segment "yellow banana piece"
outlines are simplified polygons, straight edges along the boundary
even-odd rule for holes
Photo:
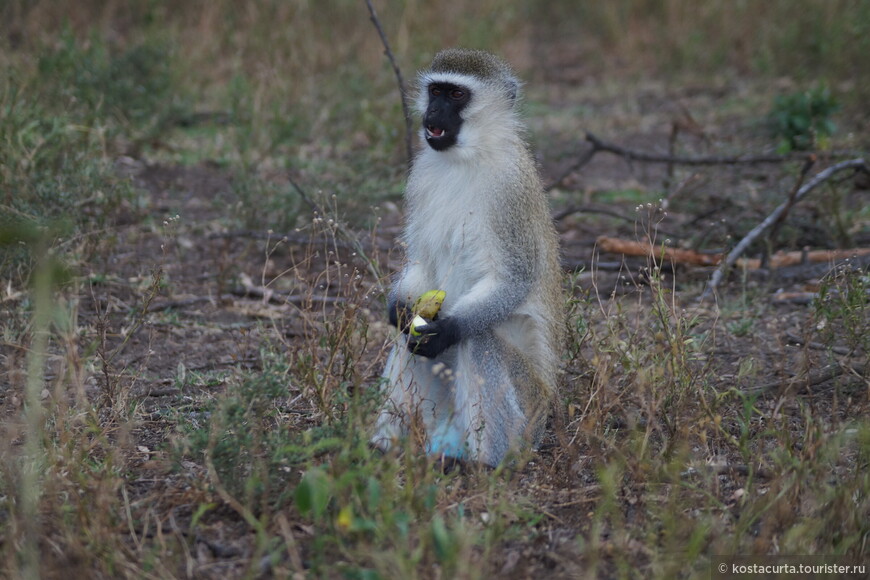
[[[434,319],[438,313],[446,296],[446,292],[442,290],[431,290],[422,294],[416,301],[411,311],[417,316],[430,320]]]
[[[427,324],[436,317],[441,307],[446,296],[446,292],[441,290],[431,290],[424,293],[417,299],[412,308],[412,312],[414,316],[410,326],[410,335],[419,337],[420,333],[416,328]]]

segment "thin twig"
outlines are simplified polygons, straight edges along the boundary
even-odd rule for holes
[[[797,193],[804,182],[809,172],[817,160],[815,155],[811,155],[806,160],[801,170],[799,177],[796,181],[790,192],[783,211],[772,225],[768,240],[771,242],[775,241],[780,227],[787,216],[791,208],[796,202],[796,197]],[[766,248],[762,256],[761,267],[766,269],[769,259],[769,252]]]
[[[585,152],[583,154],[579,159],[549,184],[545,186],[545,190],[549,191],[561,184],[569,175],[577,171],[590,162],[597,152],[601,150],[593,143],[592,147]]]
[[[686,165],[723,165],[780,163],[805,159],[809,154],[788,155],[770,154],[750,154],[734,156],[701,156],[697,157],[677,156],[629,149],[605,142],[600,139],[592,133],[586,133],[586,140],[591,143],[596,150],[608,152],[615,154],[632,161]]]
[[[375,27],[379,35],[384,48],[384,52],[390,62],[398,82],[402,108],[405,120],[405,142],[407,161],[409,168],[413,158],[413,141],[414,125],[409,106],[405,83],[400,69],[397,64],[379,20],[375,9],[370,0],[364,0],[367,6],[370,14],[370,19]]]
[[[356,253],[366,261],[368,271],[374,276],[374,281],[380,293],[385,291],[382,281],[383,276],[380,271],[379,266],[375,260],[369,256],[357,235],[337,220],[332,221],[336,232],[348,242]],[[292,177],[288,173],[287,177],[288,181],[304,201],[313,211],[321,216],[327,215],[323,210]]]
[[[742,239],[720,264],[718,268],[713,274],[700,299],[702,301],[709,297],[715,290],[725,274],[750,245],[774,224],[793,205],[798,202],[815,188],[829,179],[838,172],[848,169],[870,171],[864,159],[860,158],[841,162],[829,167],[818,173],[808,182],[799,188],[793,198],[785,201],[781,204],[766,218]]]
[[[693,157],[679,156],[636,150],[622,147],[602,140],[595,135],[587,132],[584,139],[592,146],[581,155],[579,159],[549,184],[544,188],[548,191],[559,185],[572,173],[577,171],[590,162],[597,153],[606,152],[614,154],[624,158],[629,161],[652,163],[665,163],[670,166],[677,165],[724,165],[778,163],[806,159],[809,154],[790,155],[762,154],[731,156],[711,156]]]
[[[785,337],[789,343],[797,345],[802,345],[812,349],[830,351],[836,354],[846,356],[850,356],[855,353],[855,349],[843,346],[830,345],[817,342],[807,341],[803,338],[792,332],[786,332]]]
[[[683,156],[636,150],[619,146],[602,140],[592,133],[586,133],[585,140],[592,146],[582,154],[578,160],[544,188],[548,191],[559,185],[572,173],[578,170],[590,162],[595,155],[600,152],[608,152],[619,156],[629,161],[652,163],[663,163],[671,165],[705,166],[716,165],[748,165],[784,163],[804,160],[815,157],[815,153],[769,154],[749,154],[733,156],[701,156],[697,157]],[[825,156],[829,158],[848,156],[861,154],[853,151],[825,151]]]

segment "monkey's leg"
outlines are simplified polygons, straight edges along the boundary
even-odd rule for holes
[[[432,453],[448,452],[443,447],[450,442],[450,433],[443,426],[449,417],[451,406],[452,378],[451,357],[441,357],[434,360],[410,354],[404,341],[400,339],[399,344],[390,352],[383,375],[386,380],[387,398],[378,418],[376,432],[372,439],[373,444],[387,451],[396,439],[410,435],[419,437],[421,441],[425,440],[427,452]],[[453,446],[461,449],[462,438]]]
[[[428,435],[426,449],[428,454],[448,457],[458,459],[464,459],[468,453],[466,431],[464,427],[468,422],[462,418],[463,410],[455,408],[456,376],[454,369],[457,357],[456,348],[444,353],[433,361],[431,368],[433,375],[433,380],[429,385],[429,393],[433,400],[432,414],[427,422],[427,429]]]
[[[510,451],[531,447],[537,438],[539,429],[546,417],[539,410],[540,402],[529,396],[536,380],[524,356],[495,335],[487,335],[467,340],[460,347],[456,370],[456,400],[457,417],[462,418],[472,458],[491,466],[497,466]]]

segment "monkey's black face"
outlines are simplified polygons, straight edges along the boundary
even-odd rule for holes
[[[435,151],[444,151],[456,144],[463,120],[460,114],[471,99],[471,93],[467,88],[449,83],[433,83],[428,86],[429,102],[423,120],[426,141]]]

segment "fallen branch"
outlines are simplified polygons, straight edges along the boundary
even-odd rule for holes
[[[265,287],[247,286],[236,287],[229,290],[229,294],[242,298],[252,298],[261,299],[264,303],[304,305],[315,302],[325,304],[339,304],[346,303],[347,299],[343,297],[320,295],[294,295],[284,291],[274,290]]]
[[[600,251],[633,256],[644,256],[680,264],[711,267],[720,265],[723,260],[723,254],[719,253],[705,254],[692,250],[669,247],[662,244],[654,244],[649,240],[639,241],[602,236],[595,241]],[[853,249],[777,252],[770,256],[767,266],[774,269],[810,263],[832,263],[857,257],[870,256],[870,248],[851,248]],[[734,265],[750,270],[762,269],[763,262],[759,259],[738,259]]]
[[[785,292],[781,291],[775,293],[771,298],[771,302],[774,304],[783,304],[806,305],[812,304],[818,297],[818,292]]]
[[[180,299],[173,299],[155,302],[151,303],[150,310],[152,312],[174,309],[179,309],[204,303],[213,302],[216,298],[209,296],[196,296]]]
[[[780,227],[785,220],[791,208],[797,201],[796,195],[805,180],[807,175],[816,161],[816,155],[811,155],[804,163],[799,176],[791,190],[787,199],[783,210],[771,226],[770,233],[768,239],[775,242]],[[766,250],[762,257],[762,266],[765,266],[769,256]]]
[[[544,189],[549,190],[557,186],[571,174],[577,171],[590,162],[598,152],[606,152],[617,155],[631,161],[650,163],[664,163],[670,165],[687,165],[692,166],[784,163],[785,162],[808,159],[813,153],[784,155],[776,154],[751,154],[732,156],[683,156],[636,150],[619,146],[602,140],[595,135],[587,132],[584,139],[592,146],[581,155],[579,159],[561,174]]]
[[[597,152],[601,150],[593,144],[592,148],[588,149],[578,160],[561,174],[552,182],[544,187],[547,192],[551,190],[560,184],[571,174],[577,171],[590,162]]]
[[[569,272],[578,272],[582,271],[593,272],[620,272],[626,269],[626,265],[624,261],[599,261],[593,258],[592,260],[562,260],[561,265],[563,270]]]
[[[657,261],[661,260],[679,263],[703,266],[715,266],[721,259],[721,254],[703,254],[695,251],[654,244],[648,239],[644,241],[636,241],[602,236],[597,239],[596,243],[600,251],[636,256],[647,256]]]
[[[782,215],[814,189],[829,179],[838,172],[848,169],[870,171],[867,164],[863,158],[859,158],[841,162],[825,169],[814,176],[811,180],[800,187],[796,193],[780,205],[766,218],[740,241],[722,262],[712,276],[700,299],[702,302],[713,293],[722,279],[726,271],[732,267],[751,244],[780,219]]]
[[[857,257],[870,255],[870,248],[854,248],[850,249],[828,250],[777,252],[769,257],[768,266],[774,269],[811,263],[822,263],[829,264]],[[737,260],[738,265],[751,269],[757,269],[763,267],[763,261],[755,259]]]
[[[849,356],[855,354],[855,349],[843,346],[832,345],[811,341],[807,341],[803,338],[792,332],[786,332],[785,337],[790,344],[802,346],[817,350],[830,351],[838,355]]]
[[[749,154],[733,156],[700,156],[694,157],[680,156],[635,150],[619,146],[603,141],[591,133],[586,133],[586,140],[592,144],[594,150],[608,152],[618,155],[631,161],[674,164],[695,166],[700,165],[727,165],[780,163],[805,159],[813,154],[782,155],[778,154]]]
[[[850,250],[839,250],[829,259],[817,259],[822,252],[809,252],[807,260],[796,265],[784,265],[770,272],[776,283],[784,285],[800,281],[815,279],[821,279],[831,274],[834,269],[844,266],[854,270],[865,269],[870,271],[870,248],[858,248]],[[818,262],[811,264],[805,262]]]
[[[815,153],[767,154],[748,154],[732,156],[684,156],[637,150],[620,146],[602,140],[592,133],[586,133],[585,139],[591,146],[568,168],[553,181],[544,188],[549,191],[564,181],[568,176],[582,168],[592,160],[597,153],[606,152],[619,156],[629,161],[648,163],[662,163],[670,165],[704,166],[723,165],[750,165],[773,164],[797,161],[805,161],[815,157]],[[839,157],[860,154],[853,151],[837,151],[833,152],[825,152],[826,157]]]
[[[578,213],[606,215],[612,217],[631,223],[635,222],[638,218],[634,215],[624,215],[606,206],[581,205],[579,206],[570,206],[553,214],[552,219],[557,222],[562,220],[571,215]]]
[[[692,465],[685,471],[680,474],[684,477],[691,477],[706,473],[714,475],[739,475],[745,477],[751,475],[761,479],[773,479],[773,474],[771,471],[759,466],[752,466],[745,464],[718,464],[707,463]]]

